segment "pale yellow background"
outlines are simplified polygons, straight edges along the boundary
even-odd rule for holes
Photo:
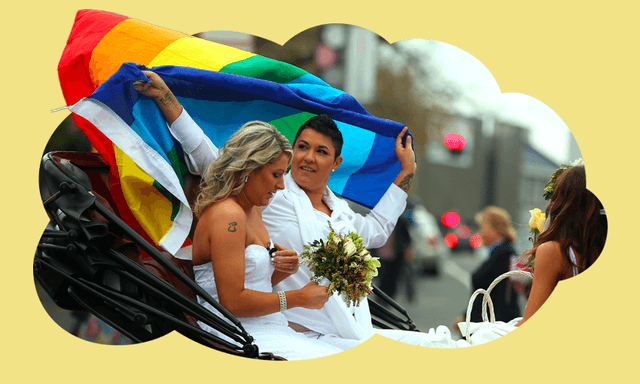
[[[182,1],[171,7],[161,2],[124,1],[12,2],[3,7],[2,38],[3,99],[2,204],[3,277],[0,281],[2,313],[2,381],[102,382],[142,380],[157,383],[236,382],[270,382],[325,383],[330,379],[355,383],[406,380],[420,382],[528,382],[541,381],[617,382],[637,376],[638,266],[637,178],[638,114],[638,44],[637,10],[623,2],[609,1],[596,8],[580,2],[558,6],[554,0],[517,5],[514,1],[446,2],[435,3],[395,1],[390,3],[331,1],[312,2],[294,1],[263,1],[211,1],[202,6]],[[433,350],[403,345],[378,337],[357,348],[332,357],[314,361],[277,363],[257,362],[230,357],[199,346],[176,335],[152,343],[125,347],[98,346],[71,337],[48,318],[38,300],[33,286],[32,263],[35,247],[47,220],[39,200],[37,174],[41,153],[53,130],[69,112],[48,112],[64,104],[57,77],[57,63],[79,8],[103,9],[190,34],[208,30],[232,30],[255,34],[282,43],[304,29],[326,23],[349,23],[372,30],[391,42],[409,38],[426,38],[443,41],[473,54],[493,73],[503,91],[529,94],[551,107],[568,125],[579,144],[588,169],[588,187],[601,199],[607,210],[611,230],[604,253],[594,267],[571,282],[561,283],[542,310],[522,329],[488,345],[460,350]]]

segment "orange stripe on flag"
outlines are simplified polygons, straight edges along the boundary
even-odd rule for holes
[[[179,39],[190,36],[183,33],[173,31],[155,26],[137,20],[129,19],[123,21],[111,29],[93,50],[91,59],[89,64],[92,81],[98,86],[108,79],[124,62],[130,62],[147,65],[170,44]],[[144,35],[144,39],[139,38]]]

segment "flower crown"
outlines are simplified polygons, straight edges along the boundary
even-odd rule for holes
[[[556,186],[556,180],[559,175],[565,170],[571,167],[576,166],[584,166],[583,158],[578,158],[580,159],[575,160],[568,165],[566,164],[561,164],[561,167],[556,170],[552,175],[549,181],[544,188],[544,192],[543,196],[545,200],[549,200],[553,194],[555,190]]]

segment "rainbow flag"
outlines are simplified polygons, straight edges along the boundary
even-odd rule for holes
[[[182,177],[186,171],[180,146],[171,136],[160,112],[153,101],[133,90],[133,80],[147,80],[141,69],[149,68],[163,77],[180,102],[216,145],[221,147],[232,133],[248,120],[262,120],[273,124],[291,141],[302,123],[312,116],[323,113],[335,120],[344,137],[343,164],[330,178],[329,187],[338,195],[370,208],[376,204],[401,170],[394,151],[395,138],[402,128],[402,124],[372,116],[351,96],[330,86],[320,79],[294,66],[212,42],[164,29],[108,12],[84,10],[79,12],[59,66],[59,74],[64,95],[78,125],[112,167],[110,178],[111,191],[123,219],[162,248],[174,254],[185,243],[191,224],[192,216],[182,188]]]

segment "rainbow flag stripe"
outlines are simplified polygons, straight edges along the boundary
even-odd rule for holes
[[[395,138],[404,125],[372,116],[351,96],[330,86],[320,79],[294,66],[212,42],[164,29],[108,12],[84,10],[79,12],[59,65],[59,72],[63,93],[78,125],[87,135],[94,146],[112,166],[110,181],[112,194],[123,219],[162,248],[173,253],[186,241],[192,218],[182,187],[182,177],[186,171],[180,146],[171,136],[160,112],[152,101],[133,90],[132,80],[147,80],[141,69],[149,68],[162,76],[181,103],[217,146],[222,146],[233,132],[248,120],[262,120],[273,124],[292,141],[300,125],[313,115],[325,113],[335,120],[344,137],[342,166],[331,176],[329,187],[338,195],[370,208],[377,203],[400,170],[394,150]]]

